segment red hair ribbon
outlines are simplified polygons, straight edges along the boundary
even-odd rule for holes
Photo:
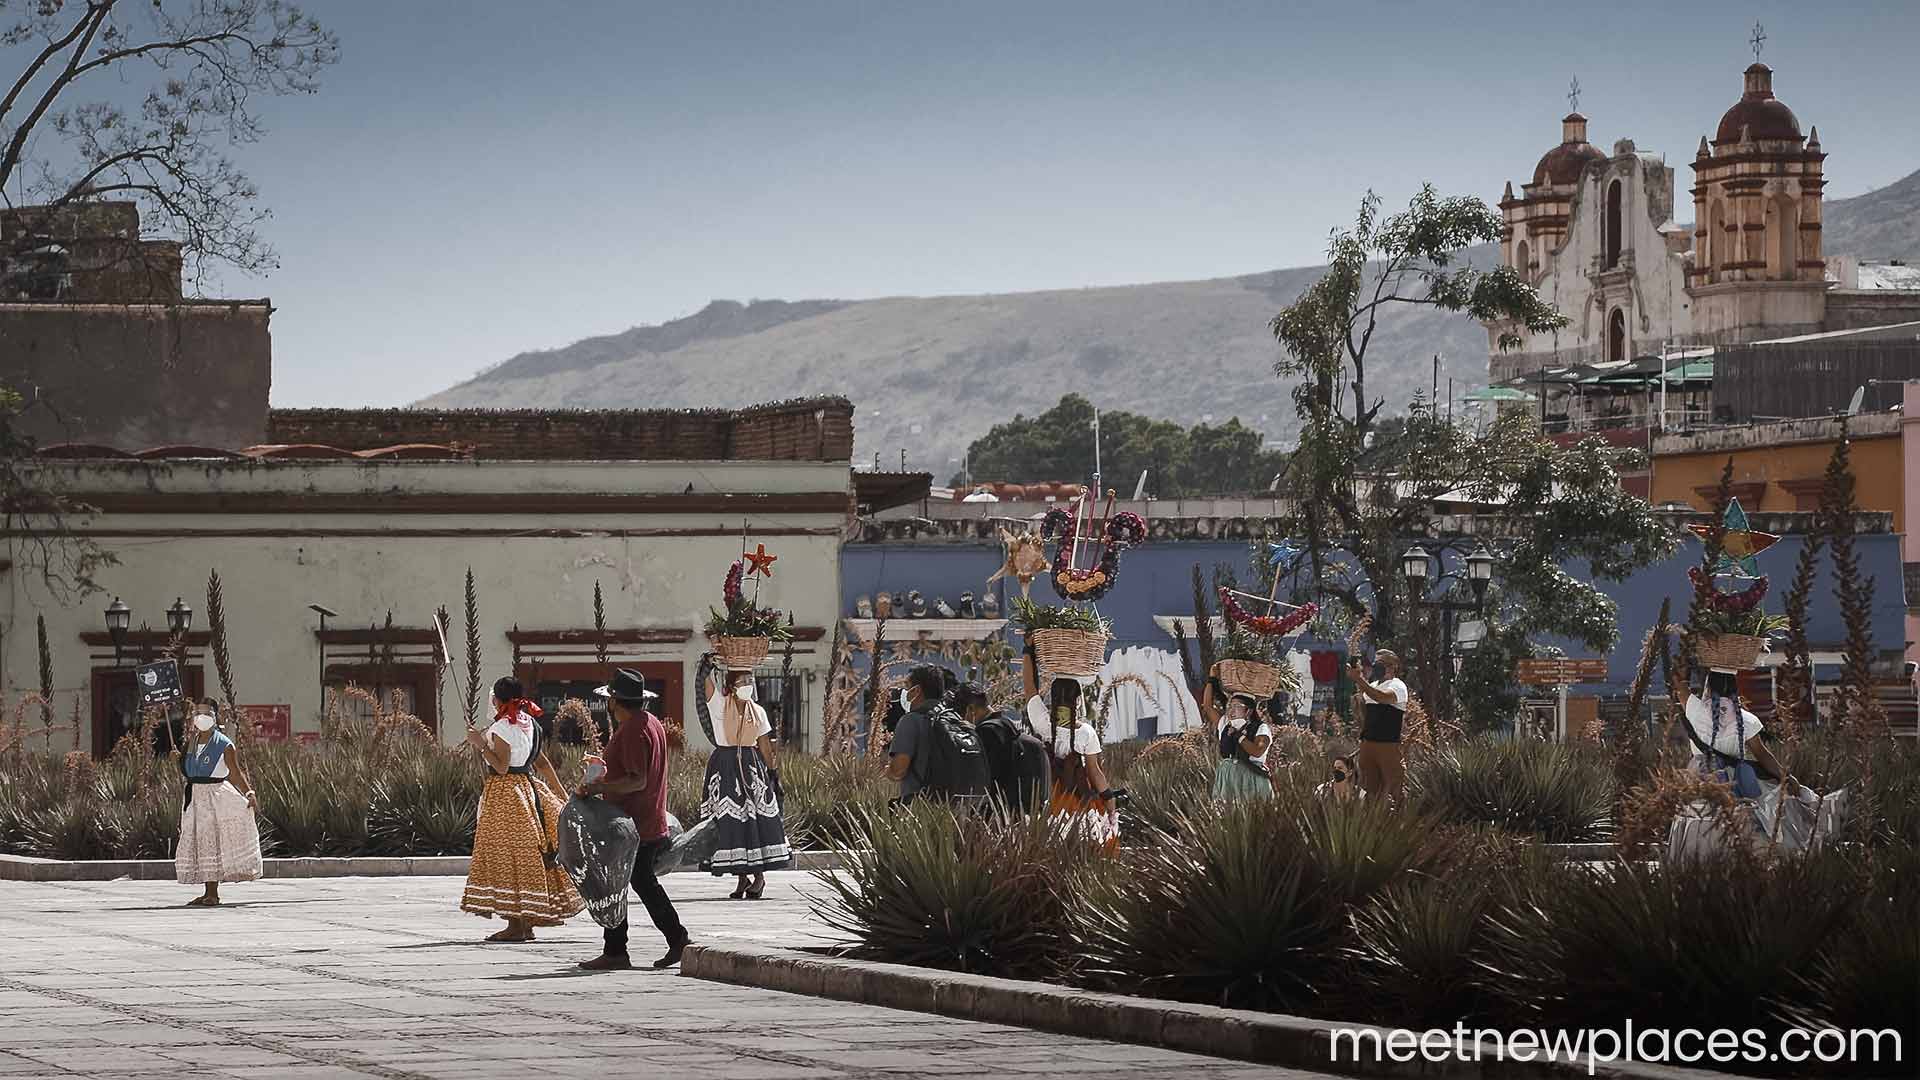
[[[538,718],[543,716],[543,711],[536,703],[528,699],[523,698],[503,703],[497,708],[496,719],[504,719],[518,726],[525,726],[527,721],[523,721],[522,716]]]

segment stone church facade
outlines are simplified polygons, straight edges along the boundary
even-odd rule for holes
[[[1889,308],[1887,295],[1856,297],[1830,280],[1821,234],[1824,153],[1815,127],[1804,133],[1794,112],[1774,94],[1772,69],[1757,62],[1746,69],[1742,96],[1722,116],[1710,141],[1703,135],[1692,163],[1692,228],[1676,223],[1675,176],[1662,155],[1640,151],[1630,138],[1614,142],[1611,154],[1588,142],[1588,118],[1575,111],[1563,119],[1562,141],[1543,156],[1517,196],[1510,182],[1499,204],[1506,225],[1501,248],[1503,264],[1519,272],[1572,321],[1565,329],[1535,335],[1508,323],[1490,324],[1490,379],[1496,383],[1545,369],[1629,360],[1671,348],[1736,344],[1861,325],[1853,306],[1872,306],[1875,322],[1920,319],[1920,291]],[[1523,344],[1502,353],[1497,342],[1503,333],[1518,333]]]

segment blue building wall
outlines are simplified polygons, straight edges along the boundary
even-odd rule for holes
[[[1251,579],[1247,545],[1239,542],[1174,542],[1145,545],[1123,555],[1119,582],[1098,608],[1114,625],[1117,646],[1146,645],[1171,648],[1171,639],[1152,621],[1155,615],[1192,615],[1191,570],[1197,562],[1210,581],[1214,565],[1226,563],[1244,580]],[[843,613],[853,614],[855,598],[887,591],[898,597],[917,588],[930,605],[942,595],[952,604],[967,590],[982,596],[1003,555],[997,546],[946,544],[848,545],[842,549]],[[1619,582],[1600,581],[1600,588],[1619,604],[1619,640],[1609,658],[1609,683],[1580,688],[1575,693],[1624,693],[1632,681],[1643,639],[1657,617],[1662,599],[1673,597],[1675,618],[1684,617],[1691,589],[1686,573],[1702,557],[1699,541],[1690,538],[1668,559]],[[1855,541],[1863,573],[1872,577],[1872,635],[1877,650],[1903,650],[1905,609],[1899,535],[1860,535]],[[1836,645],[1846,632],[1832,591],[1831,562],[1823,556],[1814,591],[1808,629],[1811,642]],[[1803,541],[1789,536],[1759,556],[1760,569],[1772,581],[1765,608],[1780,612]],[[1032,584],[1035,600],[1056,602],[1050,585],[1042,578]],[[1007,600],[1019,594],[1017,584],[1003,580],[990,587],[1000,591],[1005,614]],[[1300,647],[1344,649],[1344,643],[1294,640]],[[1592,655],[1583,646],[1564,642],[1542,642],[1560,645],[1572,656]],[[1589,577],[1584,562],[1565,567],[1577,579]]]

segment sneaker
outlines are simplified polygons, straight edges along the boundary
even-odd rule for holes
[[[684,939],[671,945],[667,953],[652,964],[655,969],[663,969],[677,966],[681,961],[682,955],[688,943],[688,939]]]
[[[594,971],[617,970],[626,970],[632,967],[629,959],[626,955],[604,954],[593,959],[579,962],[578,967],[584,970]]]

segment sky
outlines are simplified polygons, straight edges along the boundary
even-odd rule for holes
[[[1920,169],[1920,131],[1909,86],[1920,8],[1913,0],[1815,5],[1799,2],[1424,3],[1350,0],[1334,3],[931,2],[574,0],[544,6],[504,0],[318,0],[307,7],[340,36],[341,58],[317,95],[259,101],[268,136],[235,152],[275,215],[266,229],[281,265],[264,278],[225,272],[218,294],[272,298],[275,406],[406,405],[518,353],[689,315],[714,298],[840,298],[1019,291],[1214,277],[1320,262],[1328,229],[1349,220],[1364,190],[1401,202],[1423,182],[1494,201],[1558,140],[1569,80],[1577,76],[1596,145],[1627,137],[1678,165],[1682,204],[1694,147],[1739,95],[1754,20],[1762,21],[1777,94],[1823,138],[1831,198],[1861,194]]]

